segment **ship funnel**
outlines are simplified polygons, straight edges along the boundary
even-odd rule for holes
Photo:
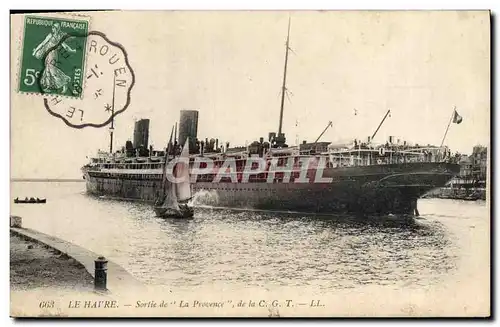
[[[197,139],[198,119],[198,110],[180,110],[179,133],[179,144],[181,147],[184,146],[185,141],[189,136],[189,145],[191,149],[195,149],[195,143]]]
[[[140,120],[135,122],[134,132],[133,139],[133,147],[137,149],[138,148],[143,148],[147,149],[148,147],[149,128],[150,120],[148,119],[142,119]]]

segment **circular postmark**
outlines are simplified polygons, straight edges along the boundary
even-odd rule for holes
[[[127,53],[121,44],[109,40],[103,32],[92,31],[85,35],[66,35],[59,41],[57,45],[48,50],[44,60],[44,68],[38,79],[39,87],[43,96],[44,106],[50,114],[61,119],[64,123],[73,128],[96,127],[102,127],[112,122],[115,116],[126,110],[130,103],[130,94],[135,82],[135,75],[129,63]],[[83,66],[73,65],[71,61],[72,55],[78,51],[82,51],[87,63]],[[71,48],[71,41],[75,39],[81,41],[72,43],[83,45],[78,48]]]

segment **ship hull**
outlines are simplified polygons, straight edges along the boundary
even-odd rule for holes
[[[208,205],[220,207],[321,213],[347,213],[383,215],[388,214],[411,214],[415,212],[417,200],[427,192],[435,188],[444,186],[451,178],[459,172],[459,165],[444,163],[409,163],[392,165],[377,165],[361,167],[349,167],[325,169],[322,176],[332,178],[330,183],[224,183],[198,182],[193,184],[195,205]],[[159,194],[161,187],[161,179],[156,175],[149,176],[145,179],[137,178],[124,178],[117,175],[92,172],[86,172],[87,193],[128,200],[138,200],[153,203]]]
[[[185,219],[192,218],[194,214],[194,211],[192,207],[186,207],[178,209],[168,208],[163,207],[159,206],[155,206],[154,209],[155,212],[157,217],[166,218],[172,218]]]

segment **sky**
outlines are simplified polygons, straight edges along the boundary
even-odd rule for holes
[[[295,145],[297,140],[315,141],[331,119],[333,124],[322,137],[321,141],[364,139],[373,133],[389,108],[391,113],[375,138],[375,142],[385,142],[390,135],[415,143],[440,145],[454,107],[463,118],[462,124],[451,124],[445,143],[453,151],[470,153],[475,144],[490,145],[490,25],[488,12],[425,12],[288,11],[222,12],[139,11],[141,12],[83,13],[91,17],[90,29],[104,32],[110,40],[120,43],[126,50],[136,78],[128,109],[116,117],[114,149],[119,148],[132,138],[134,121],[141,118],[150,118],[150,142],[156,148],[163,148],[168,140],[172,126],[178,121],[181,109],[199,109],[198,138],[217,138],[234,146],[249,143],[278,130],[286,35],[289,15],[291,17],[290,46],[293,50],[289,57],[287,83],[289,95],[285,100],[283,127],[289,145]],[[11,20],[11,178],[81,178],[80,169],[97,150],[109,149],[109,131],[105,128],[73,129],[44,110],[42,96],[17,92],[19,60],[22,49],[23,17],[15,15]]]

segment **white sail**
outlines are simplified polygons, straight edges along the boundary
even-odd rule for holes
[[[161,196],[165,196],[167,192],[168,187],[167,172],[166,170],[168,161],[169,161],[169,153],[171,149],[172,144],[173,126],[172,129],[167,147],[165,150],[164,162],[162,172],[162,189]]]
[[[172,144],[173,126],[172,129],[168,145],[166,149],[165,156],[165,161],[163,166],[162,187],[159,203],[161,203],[161,208],[169,208],[178,210],[179,208],[177,199],[176,190],[175,186],[167,178],[167,173],[166,169],[169,158],[169,153],[171,149]]]
[[[176,178],[182,181],[179,183],[175,183],[176,188],[177,192],[177,199],[182,202],[190,200],[192,196],[191,191],[190,179],[189,172],[189,137],[186,140],[180,156],[181,161],[177,163],[175,167],[176,171]]]
[[[172,209],[179,210],[179,207],[177,199],[176,190],[175,184],[170,183],[168,187],[167,191],[165,195],[165,198],[162,205],[163,208],[168,208]]]

